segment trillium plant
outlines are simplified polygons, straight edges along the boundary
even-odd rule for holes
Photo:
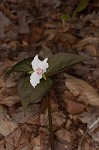
[[[21,61],[12,67],[12,71],[21,72],[23,72],[22,79],[21,78],[18,84],[18,92],[21,99],[21,102],[24,108],[25,108],[30,104],[37,103],[41,101],[43,96],[45,95],[48,109],[49,126],[50,136],[51,146],[51,150],[54,150],[54,141],[52,121],[51,112],[51,108],[49,99],[47,95],[48,95],[48,92],[52,85],[52,81],[51,77],[56,74],[60,72],[64,71],[74,65],[80,62],[85,60],[85,58],[75,54],[71,54],[63,52],[61,53],[59,53],[55,54],[48,58],[43,59],[41,58],[39,59],[38,55],[35,56]]]

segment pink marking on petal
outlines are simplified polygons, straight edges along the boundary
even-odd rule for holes
[[[39,68],[36,70],[36,71],[38,75],[42,75],[43,74],[43,70]]]

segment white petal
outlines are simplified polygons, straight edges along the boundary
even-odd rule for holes
[[[49,66],[47,62],[48,58],[45,58],[42,62],[42,69],[45,74],[46,70]]]
[[[35,72],[33,72],[30,77],[30,81],[31,85],[35,88],[38,83],[39,85],[40,81],[41,77],[42,79],[42,75],[39,75]]]
[[[43,61],[39,60],[38,55],[36,55],[31,63],[32,65],[33,70],[36,71],[39,67],[40,69],[41,64],[42,66],[42,62]]]

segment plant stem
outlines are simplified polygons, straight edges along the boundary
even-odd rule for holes
[[[50,138],[51,150],[54,150],[54,136],[53,131],[52,118],[51,108],[49,98],[47,95],[46,97],[48,110],[48,114],[49,124]]]

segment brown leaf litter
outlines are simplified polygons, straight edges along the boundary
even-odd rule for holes
[[[42,99],[41,103],[30,105],[25,112],[22,106],[17,91],[17,84],[20,79],[21,75],[16,73],[8,75],[9,68],[19,61],[29,57],[34,56],[38,53],[42,57],[48,57],[55,53],[65,51],[63,52],[75,53],[87,58],[87,60],[73,67],[66,72],[70,74],[64,77],[64,73],[58,75],[53,77],[54,85],[49,97],[51,103],[53,124],[55,145],[55,150],[77,150],[80,141],[87,129],[89,129],[88,133],[85,136],[81,145],[82,150],[99,150],[99,123],[90,128],[98,119],[99,115],[99,44],[99,14],[97,10],[99,9],[99,4],[98,0],[89,2],[88,8],[79,13],[75,18],[71,18],[67,21],[63,20],[62,16],[66,14],[71,16],[79,1],[77,0],[64,1],[58,0],[45,1],[37,0],[1,0],[0,3],[0,123],[0,150],[11,150],[15,149],[22,150],[50,150],[50,137],[48,128],[48,116],[45,98]]]
[[[94,88],[87,84],[87,83],[80,79],[78,79],[74,77],[67,74],[65,74],[66,80],[66,86],[74,95],[75,96],[76,96],[79,101],[83,101],[85,104],[89,104],[93,106],[99,106],[99,95]]]

